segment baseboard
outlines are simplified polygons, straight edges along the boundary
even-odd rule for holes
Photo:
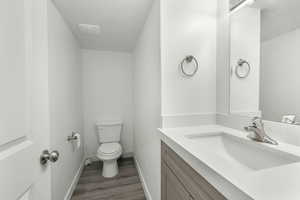
[[[80,177],[84,168],[85,159],[84,158],[73,180],[70,186],[64,199],[65,200],[70,200],[78,183]]]
[[[124,153],[122,156],[122,158],[133,158],[134,156],[135,155],[131,152],[127,152],[129,153]]]
[[[145,180],[140,166],[139,163],[135,157],[134,158],[135,163],[139,176],[139,177],[141,181],[144,192],[147,200],[152,200],[152,198],[147,185]]]

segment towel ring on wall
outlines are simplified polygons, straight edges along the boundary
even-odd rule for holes
[[[238,78],[243,79],[248,77],[250,73],[251,69],[251,67],[248,61],[241,59],[239,59],[237,63],[237,65],[235,69],[235,73]],[[243,68],[246,67],[246,71],[242,72],[239,70]]]
[[[197,60],[194,56],[190,55],[188,56],[186,56],[182,61],[180,65],[182,73],[186,76],[191,77],[192,77],[196,74],[198,70],[199,64]],[[189,63],[188,64],[190,63],[193,62],[195,63],[195,67],[194,70],[190,73],[186,72],[185,67],[185,63]]]

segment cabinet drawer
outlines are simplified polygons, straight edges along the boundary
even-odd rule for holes
[[[165,146],[166,151],[165,156],[165,160],[168,167],[176,176],[188,191],[195,200],[226,200],[226,198],[208,182],[205,178],[200,175],[193,169],[181,158],[170,148],[166,145]]]

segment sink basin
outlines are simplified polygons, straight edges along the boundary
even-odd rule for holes
[[[238,169],[249,172],[254,171],[262,170],[298,162],[300,161],[300,157],[272,148],[267,145],[263,145],[259,143],[238,137],[226,133],[220,132],[215,133],[187,135],[185,137],[189,139],[194,146],[201,149],[201,151],[206,153],[209,157],[213,159],[217,159],[223,163],[228,163],[234,169]]]

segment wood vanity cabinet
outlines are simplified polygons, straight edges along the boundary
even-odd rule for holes
[[[226,200],[226,198],[200,175],[193,169],[181,158],[170,148],[162,142],[161,145],[161,200]]]

